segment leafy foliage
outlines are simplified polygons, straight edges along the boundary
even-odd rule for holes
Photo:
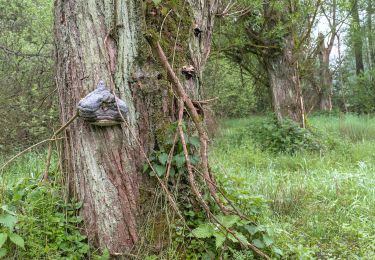
[[[170,125],[166,132],[167,139],[164,145],[158,150],[154,150],[150,156],[147,163],[146,161],[144,165],[143,171],[151,176],[165,177],[168,172],[170,177],[173,181],[177,174],[182,174],[186,172],[186,160],[182,144],[179,138],[177,139],[175,144],[174,141],[174,134],[176,131],[177,126],[177,122]],[[200,143],[198,136],[189,136],[185,133],[184,135],[187,147],[190,152],[189,157],[190,161],[193,165],[197,165],[200,159],[195,152],[199,149]],[[169,150],[170,152],[173,146],[173,154],[169,154]],[[185,125],[182,129],[186,129]]]
[[[20,0],[10,1],[0,0],[0,7],[0,79],[0,124],[2,128],[0,136],[0,152],[7,152],[22,148],[46,137],[50,128],[56,123],[57,115],[55,104],[52,52],[53,48],[52,39],[52,2],[44,0],[33,1],[29,0]]]
[[[277,153],[284,152],[293,154],[300,151],[318,151],[325,147],[323,145],[316,133],[314,133],[312,129],[305,129],[300,127],[295,123],[287,118],[281,122],[278,122],[275,118],[264,120],[261,124],[254,124],[249,127],[250,137],[254,139],[261,149],[265,150],[269,150]]]
[[[90,248],[86,237],[81,233],[82,223],[82,218],[78,215],[78,211],[82,204],[74,201],[66,202],[60,181],[59,173],[51,174],[51,183],[45,184],[40,182],[39,174],[35,175],[35,171],[43,170],[45,154],[39,154],[33,153],[16,161],[14,165],[3,173],[0,183],[2,190],[0,194],[0,257],[23,259],[83,259],[90,253],[93,258],[105,259],[105,251],[102,257],[95,252],[90,252]],[[51,167],[56,169],[56,157],[54,156]]]

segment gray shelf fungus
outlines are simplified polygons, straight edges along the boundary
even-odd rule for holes
[[[78,108],[78,112],[80,117],[94,125],[103,126],[111,126],[120,124],[128,111],[128,107],[124,101],[114,96],[109,89],[107,89],[103,81],[100,81],[96,89],[79,101]]]

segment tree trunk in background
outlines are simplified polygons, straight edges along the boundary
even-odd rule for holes
[[[352,37],[354,52],[356,64],[356,74],[359,75],[364,71],[363,54],[362,30],[361,28],[360,21],[358,5],[358,1],[357,0],[353,0],[352,2],[353,6],[352,13]]]
[[[265,65],[269,76],[272,93],[274,111],[279,121],[281,121],[285,118],[289,118],[298,123],[301,127],[305,127],[304,120],[304,106],[298,68],[298,63],[294,56],[293,58],[294,44],[292,36],[289,35],[284,38],[285,44],[281,53],[270,57],[265,60]]]
[[[151,52],[142,37],[142,24],[145,20],[142,12],[141,1],[135,0],[118,1],[90,0],[56,0],[55,7],[56,78],[59,94],[61,119],[62,123],[67,122],[75,113],[79,100],[95,89],[99,80],[105,80],[107,87],[115,88],[117,95],[127,103],[129,110],[127,121],[118,126],[106,127],[93,126],[78,118],[65,132],[63,163],[70,194],[84,203],[81,210],[85,223],[85,231],[90,241],[101,249],[108,248],[111,254],[121,254],[132,249],[139,239],[138,226],[144,220],[139,202],[140,188],[151,181],[140,173],[145,158],[142,152],[142,148],[147,154],[160,144],[156,133],[162,132],[166,124],[175,120],[176,110],[168,90],[169,83],[161,76],[165,72],[154,60]],[[187,92],[194,97],[198,97],[202,71],[210,50],[213,21],[217,6],[216,1],[194,1],[189,1],[193,18],[202,31],[199,36],[194,35],[194,29],[188,26],[188,31],[180,31],[181,35],[189,35],[189,49],[182,50],[179,58],[194,66],[196,77],[185,80]],[[161,16],[160,25],[165,16]],[[186,55],[190,49],[191,56]]]
[[[375,52],[373,38],[372,21],[373,9],[372,0],[367,0],[367,31],[368,41],[368,45],[370,56],[370,60],[371,68],[374,68],[375,64]]]
[[[323,35],[319,34],[318,40],[319,48],[319,54],[318,52],[320,66],[319,71],[320,84],[319,99],[320,99],[319,104],[321,111],[332,111],[332,87],[333,81],[332,83],[332,78],[329,67],[329,58],[331,50],[330,45],[326,48]],[[330,36],[333,37],[335,36]]]

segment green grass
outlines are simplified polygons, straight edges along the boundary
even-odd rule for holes
[[[214,139],[211,150],[211,164],[219,180],[226,185],[229,192],[236,188],[239,194],[246,190],[255,196],[260,195],[268,201],[268,210],[265,210],[262,220],[275,234],[276,243],[283,249],[286,258],[296,257],[302,259],[314,258],[327,259],[375,259],[375,119],[368,117],[359,117],[349,115],[338,117],[318,116],[309,119],[309,125],[318,129],[322,139],[328,139],[333,145],[321,152],[305,153],[301,152],[293,155],[272,153],[264,151],[254,144],[248,126],[265,119],[260,117],[236,120],[227,120],[222,123],[220,134]]]

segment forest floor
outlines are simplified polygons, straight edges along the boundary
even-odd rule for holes
[[[300,259],[318,258],[323,259],[375,259],[375,118],[345,115],[339,116],[317,116],[309,118],[308,124],[312,126],[333,144],[326,150],[311,152],[298,152],[292,155],[283,153],[275,153],[263,150],[252,138],[251,125],[263,120],[265,117],[253,117],[246,119],[237,119],[223,120],[213,140],[211,151],[211,164],[219,182],[223,183],[228,193],[249,194],[256,200],[260,197],[265,199],[266,206],[259,221],[266,225],[269,232],[274,234],[275,244],[288,254],[292,254]]]

